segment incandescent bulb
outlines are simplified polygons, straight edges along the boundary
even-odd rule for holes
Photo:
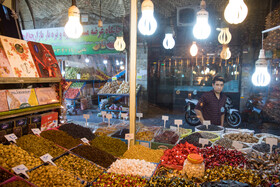
[[[231,33],[229,32],[229,28],[222,28],[220,29],[221,31],[218,36],[218,41],[222,44],[227,44],[231,41],[232,37]]]
[[[172,49],[175,45],[175,40],[173,38],[172,33],[167,33],[166,32],[165,37],[163,41],[163,45],[165,49]]]
[[[105,65],[109,62],[107,60],[103,60],[103,62]]]
[[[196,56],[198,52],[198,48],[195,41],[194,43],[193,41],[193,43],[190,49],[190,53],[192,56]]]
[[[228,46],[227,45],[223,45],[223,48],[220,54],[220,57],[225,60],[228,60],[231,56],[231,51],[230,51]]]
[[[224,16],[227,22],[231,24],[237,24],[242,23],[245,19],[248,13],[248,9],[246,5],[243,0],[229,0],[229,2],[225,9],[224,14]]]
[[[157,23],[155,19],[153,14],[154,10],[154,6],[151,0],[144,0],[141,7],[142,12],[142,16],[139,21],[138,24],[138,28],[140,32],[144,35],[152,35],[155,31],[157,27]]]
[[[119,37],[116,37],[116,41],[114,43],[114,48],[118,51],[123,51],[125,49],[126,45],[124,41],[123,36]]]
[[[209,24],[208,23],[208,13],[205,9],[206,4],[204,0],[202,0],[201,3],[201,10],[197,12],[197,18],[196,23],[193,29],[193,33],[195,38],[200,39],[207,39],[209,36],[211,32],[211,28]]]
[[[73,5],[69,8],[68,13],[68,21],[65,26],[64,29],[64,30],[66,34],[69,38],[74,38],[74,39],[78,38],[82,35],[83,31],[83,28],[80,22],[80,12],[78,8],[74,5]]]
[[[260,51],[259,58],[256,62],[255,67],[255,71],[253,75],[252,76],[252,83],[256,86],[267,86],[270,82],[271,78],[269,72],[268,74],[267,62],[265,58],[264,50],[262,48]]]

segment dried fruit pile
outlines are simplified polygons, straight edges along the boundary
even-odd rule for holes
[[[199,147],[201,148],[202,146],[203,145],[199,143],[199,139],[201,138],[210,139],[208,140],[216,138],[219,136],[210,133],[204,132],[200,132],[202,133],[195,132],[197,133],[193,133],[188,136],[184,137],[181,141],[180,139],[179,145],[180,144],[187,142],[194,145],[194,146]],[[212,143],[210,142],[204,147],[208,147],[212,145]]]
[[[105,173],[100,176],[99,176],[95,182],[94,181],[92,185],[93,187],[108,186],[124,186],[122,187],[129,186],[146,186],[147,180],[147,179],[137,176],[120,174],[110,173]]]
[[[89,128],[86,128],[82,126],[74,124],[75,123],[66,123],[68,124],[63,124],[65,125],[60,126],[59,130],[61,130],[65,132],[69,135],[75,138],[79,139],[83,138],[87,138],[90,141],[95,138],[95,136]]]
[[[1,169],[0,170],[0,184],[10,178],[14,176],[13,175]]]
[[[231,140],[244,142],[249,143],[258,143],[259,139],[255,137],[251,134],[245,133],[231,133],[229,134],[225,134],[224,137],[227,138],[231,139]]]
[[[118,131],[113,134],[112,137],[120,138],[124,139],[125,138],[125,134],[129,133],[129,129],[122,129]]]
[[[154,138],[154,141],[157,142],[170,144],[174,144],[178,141],[179,137],[179,136],[175,131],[168,130],[164,131],[163,133],[161,133]]]
[[[146,185],[149,187],[165,186],[172,187],[184,186],[191,187],[197,187],[197,184],[184,178],[172,177],[173,178],[162,177],[156,176],[158,177],[152,177],[148,184]]]

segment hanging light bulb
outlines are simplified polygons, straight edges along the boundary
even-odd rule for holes
[[[252,83],[256,86],[267,86],[270,82],[271,78],[269,72],[268,74],[267,62],[265,58],[265,54],[264,49],[262,49],[260,50],[259,59],[256,61],[255,66],[255,71],[253,75],[252,76]]]
[[[227,22],[231,24],[237,24],[242,23],[245,19],[248,13],[248,9],[246,5],[243,0],[229,0],[229,2],[225,9],[224,14],[224,16]]]
[[[74,39],[78,38],[82,35],[83,31],[83,28],[80,22],[80,12],[76,5],[76,1],[74,0],[72,0],[72,5],[68,10],[68,20],[64,28],[64,30],[66,34],[69,38],[74,38]]]
[[[121,37],[116,37],[116,41],[114,43],[114,48],[118,51],[123,51],[125,49],[126,45],[124,41],[123,36],[119,36]]]
[[[198,52],[198,48],[195,41],[194,43],[193,41],[193,43],[190,49],[190,53],[192,56],[196,56]]]
[[[209,24],[208,23],[208,17],[209,15],[207,11],[205,10],[206,6],[206,2],[203,0],[202,0],[200,6],[201,10],[197,12],[197,20],[195,25],[193,29],[193,33],[195,38],[200,39],[207,39],[209,36],[211,32],[211,28]]]
[[[163,41],[163,45],[165,49],[172,49],[175,45],[175,40],[173,38],[173,31],[169,26],[166,30],[165,37]]]
[[[98,23],[98,27],[103,27],[103,23],[101,19],[101,0],[100,0],[100,4],[98,5],[100,5],[99,9],[100,11]]]
[[[227,60],[231,57],[231,53],[228,46],[227,45],[223,45],[223,48],[220,54],[220,57],[225,60]]]
[[[103,60],[104,65],[107,65],[108,61],[107,60]]]
[[[221,31],[218,36],[218,40],[220,44],[227,44],[231,41],[232,37],[231,33],[229,32],[229,28],[220,28],[219,30]]]
[[[151,0],[144,0],[141,7],[142,12],[142,16],[139,21],[138,24],[138,28],[140,32],[144,35],[152,35],[155,31],[157,27],[157,23],[155,19],[153,14],[154,10],[154,6]]]

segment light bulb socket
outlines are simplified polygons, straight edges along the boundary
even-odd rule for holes
[[[149,10],[154,11],[154,5],[152,1],[150,0],[144,0],[141,6],[141,11]]]
[[[98,22],[98,27],[103,27],[103,23],[101,19],[99,19]]]
[[[80,17],[80,12],[77,6],[76,5],[72,5],[68,10],[68,17]]]
[[[166,27],[165,32],[165,34],[173,34],[173,29],[170,27]]]
[[[256,61],[255,66],[258,67],[267,67],[267,62],[265,58],[265,50],[263,49],[261,49],[259,55],[259,59]]]
[[[200,4],[200,8],[202,9],[206,9],[206,4],[205,0],[202,0]]]

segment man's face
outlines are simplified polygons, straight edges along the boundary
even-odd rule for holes
[[[213,88],[216,93],[221,93],[223,89],[224,85],[225,84],[221,81],[216,81],[213,85],[212,83]]]

